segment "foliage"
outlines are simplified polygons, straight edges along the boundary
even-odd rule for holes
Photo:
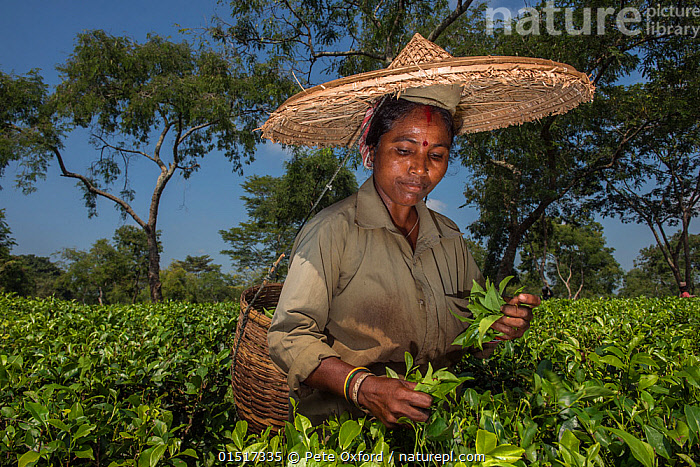
[[[4,292],[11,292],[23,296],[30,296],[35,288],[35,284],[33,278],[28,271],[20,257],[12,255],[2,259],[0,263],[0,290]]]
[[[10,255],[10,251],[15,244],[16,246],[15,240],[11,237],[12,233],[10,228],[5,219],[5,209],[0,209],[0,258],[5,258]]]
[[[54,263],[47,257],[41,257],[31,254],[26,255],[11,255],[8,261],[1,266],[0,279],[0,286],[7,292],[14,292],[20,295],[43,298],[55,295],[60,298],[67,298],[64,290],[58,287],[58,281],[63,273],[59,266]],[[14,266],[8,267],[10,261],[15,262]],[[18,285],[13,288],[12,283]]]
[[[652,245],[642,249],[634,262],[634,267],[625,275],[623,288],[618,295],[625,297],[632,297],[639,296],[656,297],[674,295],[678,295],[678,288],[670,271],[666,260],[658,245]],[[700,276],[698,276],[700,269],[700,235],[696,234],[688,236],[691,265],[691,270],[694,274],[692,284],[700,284]],[[670,243],[673,249],[679,244],[680,232],[676,232],[670,239]],[[681,257],[679,261],[680,270],[685,270],[685,258]]]
[[[654,41],[647,46],[642,69],[647,79],[642,83],[628,88],[626,94],[640,96],[635,99],[623,99],[609,111],[628,125],[644,119],[655,122],[630,142],[632,157],[624,159],[605,179],[605,190],[596,198],[603,214],[620,218],[624,222],[634,222],[646,225],[652,234],[669,271],[673,276],[678,291],[683,280],[692,288],[694,281],[688,241],[691,221],[700,214],[700,127],[698,123],[700,116],[700,49],[697,37],[669,34],[660,41]],[[674,18],[677,25],[687,28],[699,28],[700,18],[693,15]],[[671,231],[680,230],[678,241],[672,242]]]
[[[337,169],[340,161],[329,149],[310,152],[296,152],[291,161],[285,163],[285,173],[282,177],[262,176],[251,176],[241,185],[250,196],[242,196],[249,219],[233,229],[219,231],[222,237],[232,248],[221,252],[230,256],[233,264],[238,272],[245,275],[251,283],[262,277],[279,256],[283,253],[289,254],[296,234],[303,221],[309,216],[334,203],[343,199],[357,191],[358,187],[354,174],[345,167],[341,168],[330,190],[326,192],[315,210],[311,212],[311,208]],[[285,277],[287,268],[286,263],[278,271],[279,277]]]
[[[5,210],[0,208],[0,291],[16,293],[23,296],[30,296],[47,297],[56,293],[55,282],[62,272],[60,268],[54,264],[46,257],[38,257],[32,254],[26,255],[10,255],[11,248],[16,245],[15,240],[11,237],[12,233],[5,219]]]
[[[587,216],[565,219],[539,219],[526,236],[527,240],[520,253],[521,261],[519,268],[525,273],[521,275],[521,282],[536,289],[546,285],[552,288],[555,296],[566,298],[588,298],[606,296],[612,296],[624,273],[613,255],[614,249],[606,245],[602,225]]]
[[[0,433],[0,463],[27,465],[218,465],[222,462],[251,465],[281,465],[297,455],[309,465],[360,464],[371,459],[379,465],[436,465],[427,455],[454,452],[454,460],[439,460],[443,465],[612,465],[685,465],[700,462],[700,342],[695,338],[700,321],[700,302],[696,299],[551,300],[536,309],[536,319],[523,340],[501,344],[491,360],[465,359],[455,376],[444,370],[408,374],[408,379],[418,379],[447,400],[435,408],[431,424],[388,431],[375,420],[338,418],[316,428],[299,414],[281,433],[248,434],[246,423],[235,419],[230,389],[228,345],[233,337],[237,308],[230,305],[199,306],[176,303],[94,307],[56,300],[32,300],[0,295]],[[457,400],[450,399],[455,380],[468,377]]]
[[[313,70],[316,64],[325,67],[321,72],[336,78],[387,66],[414,33],[419,32],[432,41],[467,11],[472,1],[462,1],[452,10],[448,1],[404,0],[372,0],[359,3],[352,0],[307,1],[297,0],[278,2],[266,0],[238,0],[229,2],[231,18],[218,18],[210,32],[214,38],[223,42],[238,54],[257,57],[262,55],[279,59],[283,68],[308,82],[314,74],[319,75],[318,70]],[[268,22],[259,20],[268,17]]]
[[[163,291],[165,299],[183,301],[194,303],[219,302],[229,300],[237,301],[242,291],[238,278],[221,272],[221,265],[212,264],[213,259],[209,255],[195,256],[188,255],[183,261],[173,261],[170,266],[163,271]]]
[[[147,236],[143,230],[134,226],[124,225],[116,230],[113,239],[113,244],[106,239],[98,239],[89,251],[67,248],[61,252],[66,271],[57,281],[57,286],[72,298],[88,304],[101,303],[135,303],[139,298],[140,292],[147,287],[147,275],[149,256],[149,250]]]
[[[28,176],[28,181],[36,181],[36,176],[29,175],[42,166],[34,166],[31,162],[35,157],[40,160],[52,157],[51,149],[45,143],[60,145],[60,132],[51,122],[50,113],[47,109],[48,91],[38,70],[32,70],[25,76],[16,76],[0,71],[0,176],[4,174],[4,170],[11,161],[21,161]]]
[[[494,358],[483,361],[468,359],[462,365],[463,375],[470,377],[459,401],[437,411],[425,425],[387,433],[376,421],[339,419],[315,428],[300,415],[285,430],[286,438],[250,435],[244,438],[245,428],[239,424],[235,441],[226,446],[230,455],[282,449],[283,460],[290,453],[301,456],[327,453],[316,465],[340,465],[340,452],[375,454],[377,465],[571,465],[693,465],[699,461],[700,433],[700,361],[695,330],[700,321],[700,306],[697,300],[669,298],[636,300],[551,300],[536,310],[537,319],[524,339],[504,344]],[[466,463],[431,459],[427,455],[446,452],[470,457]],[[450,381],[454,376],[441,370],[440,378],[428,380],[439,386]],[[254,465],[276,465],[258,458]],[[400,453],[414,453],[411,460],[404,455],[401,461]]]
[[[506,304],[503,295],[509,282],[514,276],[508,276],[501,281],[497,288],[487,277],[484,289],[474,280],[470,291],[468,308],[473,316],[469,319],[453,313],[460,321],[470,323],[468,328],[454,339],[453,345],[460,345],[463,349],[476,348],[483,349],[483,342],[493,342],[499,334],[494,331],[491,327],[497,320],[503,317],[502,306]],[[521,286],[513,295],[518,295],[522,290]]]
[[[180,303],[144,304],[125,306],[87,306],[51,299],[31,301],[2,294],[0,303],[0,464],[39,465],[155,465],[159,462],[181,467],[191,460],[213,458],[212,450],[222,441],[223,432],[234,424],[229,372],[230,361],[228,343],[232,339],[238,310],[231,304],[202,306]]]
[[[476,31],[455,32],[449,36],[456,52],[466,55],[494,54],[542,57],[565,63],[590,76],[596,86],[594,100],[562,115],[550,116],[535,122],[468,136],[458,150],[464,164],[472,170],[465,189],[466,203],[479,207],[480,218],[470,226],[470,231],[479,239],[487,240],[488,256],[484,273],[497,279],[513,274],[516,255],[526,235],[542,215],[573,217],[586,209],[583,200],[601,190],[601,176],[614,168],[619,160],[630,156],[629,144],[642,130],[653,125],[657,114],[648,114],[636,119],[623,118],[612,110],[625,100],[642,103],[645,95],[639,92],[625,92],[618,80],[643,68],[641,58],[644,47],[661,39],[647,32],[642,24],[634,35],[625,35],[616,28],[612,17],[599,26],[605,26],[605,34],[565,34],[566,20],[580,27],[583,12],[610,7],[609,2],[550,2],[540,1],[531,6],[541,13],[529,25],[539,27],[539,34],[519,34],[498,26],[492,35],[484,33],[485,22],[475,24]],[[639,10],[643,19],[647,9],[657,4],[635,0],[624,5]],[[567,15],[561,14],[543,13],[552,7],[566,7]]]
[[[229,61],[211,49],[195,49],[187,43],[174,43],[153,35],[141,45],[126,37],[117,37],[98,30],[78,34],[73,54],[58,68],[62,81],[50,94],[36,71],[23,78],[2,74],[0,101],[11,105],[0,113],[0,169],[5,160],[20,159],[21,170],[17,182],[25,191],[34,190],[36,179],[45,177],[51,160],[56,159],[63,176],[75,179],[82,190],[89,215],[96,215],[96,198],[103,197],[114,203],[124,216],[130,216],[148,236],[149,252],[148,276],[151,299],[157,301],[161,298],[159,254],[157,242],[157,222],[160,200],[168,183],[177,172],[187,179],[197,171],[203,158],[215,150],[231,161],[233,171],[241,172],[242,164],[251,161],[260,136],[253,131],[268,112],[277,104],[286,85],[272,65],[257,65],[246,68],[240,60]],[[65,138],[76,128],[87,128],[95,150],[88,168],[84,173],[74,173],[68,165],[72,158],[62,145]],[[153,178],[153,191],[145,211],[139,214],[133,203],[135,195],[127,173],[135,161],[151,164],[157,169]]]

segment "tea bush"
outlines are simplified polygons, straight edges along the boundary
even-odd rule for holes
[[[430,422],[388,432],[374,420],[334,420],[316,428],[300,415],[281,433],[248,434],[245,422],[236,420],[230,390],[230,344],[239,310],[231,304],[197,305],[174,303],[98,307],[54,300],[28,300],[0,294],[0,462],[4,465],[219,465],[291,465],[296,455],[300,465],[471,465],[569,465],[573,466],[700,465],[700,299],[555,300],[538,307],[531,330],[519,341],[502,344],[490,360],[465,359],[453,372],[466,379],[459,396],[436,405]],[[444,372],[434,372],[449,384],[455,380]]]
[[[231,304],[195,305],[183,303],[143,304],[128,306],[87,306],[56,300],[29,300],[0,294],[0,441],[0,464],[5,465],[115,465],[154,465],[161,461],[168,465],[183,466],[204,458],[222,441],[223,428],[235,424],[230,385],[230,351],[228,345],[235,331],[238,306]]]

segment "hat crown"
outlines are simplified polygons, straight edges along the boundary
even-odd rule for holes
[[[392,69],[409,66],[413,66],[453,58],[450,54],[440,47],[424,38],[420,34],[416,33],[411,40],[390,64],[387,68]]]

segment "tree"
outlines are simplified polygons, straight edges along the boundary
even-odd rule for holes
[[[60,253],[63,260],[65,272],[58,280],[58,286],[69,293],[70,297],[86,303],[135,303],[139,298],[139,293],[146,286],[145,279],[149,255],[149,248],[145,232],[134,226],[125,225],[115,231],[112,244],[108,239],[98,239],[89,251],[67,248]]]
[[[632,35],[626,34],[617,27],[614,15],[596,25],[604,30],[604,34],[566,33],[566,15],[555,11],[564,5],[573,16],[573,23],[578,27],[584,24],[582,15],[587,11],[610,7],[608,2],[541,2],[535,6],[536,15],[530,10],[517,20],[519,25],[528,24],[530,32],[498,27],[491,36],[484,33],[485,24],[480,25],[477,34],[467,31],[450,35],[458,51],[474,54],[519,55],[542,57],[569,64],[590,76],[597,87],[594,100],[562,115],[553,115],[537,121],[490,132],[469,135],[458,151],[464,164],[471,172],[465,191],[467,204],[479,206],[480,218],[469,227],[477,239],[487,239],[488,255],[486,273],[499,279],[513,273],[516,254],[527,234],[541,217],[574,217],[584,214],[587,208],[584,201],[601,190],[601,179],[604,174],[613,171],[622,160],[631,156],[631,144],[645,132],[657,124],[658,115],[646,114],[632,120],[623,119],[613,109],[627,102],[640,102],[645,95],[619,84],[620,78],[642,69],[640,50],[663,39],[648,30],[642,22]],[[637,1],[624,5],[639,10],[643,19],[649,6],[646,2]]]
[[[678,291],[682,282],[686,282],[690,288],[694,287],[695,275],[691,269],[690,226],[692,219],[700,215],[700,109],[700,48],[697,43],[673,36],[669,38],[670,48],[652,48],[647,59],[649,81],[636,86],[644,98],[637,102],[616,108],[622,120],[631,121],[653,115],[658,123],[644,131],[634,143],[631,157],[618,164],[617,169],[606,177],[606,190],[596,199],[607,215],[619,217],[623,222],[641,223],[648,226],[664,259],[665,264],[675,281]],[[669,231],[678,227],[677,241],[672,241]],[[695,18],[696,25],[700,24],[700,19]]]
[[[12,247],[16,244],[14,238],[11,237],[12,233],[10,228],[5,219],[5,209],[0,209],[0,259],[9,257]]]
[[[125,279],[121,286],[122,290],[130,296],[132,304],[136,302],[142,290],[148,286],[149,248],[147,236],[143,230],[137,227],[130,225],[124,225],[116,230],[113,237],[114,247],[121,263],[121,268],[124,272]],[[159,252],[163,249],[158,241]],[[161,232],[157,232],[158,238]]]
[[[15,241],[11,236],[11,231],[5,219],[5,210],[0,208],[0,290],[7,292],[13,292],[23,296],[34,296],[42,298],[51,296],[56,293],[55,282],[62,273],[61,269],[46,257],[38,257],[34,255],[10,255],[11,248],[16,245]],[[59,297],[63,298],[60,292]]]
[[[609,296],[613,294],[623,275],[623,271],[613,255],[614,249],[606,246],[602,225],[589,218],[584,217],[566,220],[560,219],[540,219],[528,233],[526,242],[521,252],[521,260],[520,268],[526,273],[521,276],[522,282],[533,287],[542,286],[550,286],[556,296],[574,299],[590,297]]]
[[[247,0],[231,3],[232,17],[230,23],[221,22],[212,32],[239,53],[279,55],[285,57],[284,64],[309,83],[315,63],[327,65],[323,71],[334,77],[386,67],[414,32],[419,32],[454,55],[521,55],[548,58],[569,64],[591,76],[598,89],[595,101],[566,114],[544,118],[540,121],[460,139],[454,151],[471,173],[464,192],[468,203],[480,207],[480,217],[469,229],[478,241],[485,240],[488,252],[485,273],[499,280],[513,272],[516,254],[527,232],[541,216],[576,215],[583,207],[579,201],[601,190],[600,180],[603,173],[614,169],[619,160],[629,156],[629,145],[641,132],[655,124],[657,116],[651,114],[628,123],[609,111],[623,99],[640,100],[642,95],[626,95],[617,80],[642,69],[640,57],[653,43],[668,50],[667,35],[656,34],[645,22],[621,28],[616,14],[608,15],[589,33],[585,33],[584,16],[586,11],[610,8],[609,2],[597,1],[541,2],[520,17],[531,28],[515,33],[516,28],[497,27],[492,34],[487,23],[484,4],[470,9],[472,2],[433,2],[409,0],[355,2],[351,0],[320,2]],[[636,0],[623,6],[637,9],[644,19],[648,9],[658,4]],[[565,32],[572,19],[579,31]],[[560,12],[564,5],[574,17]],[[269,21],[256,21],[260,17],[273,18]]]
[[[355,0],[293,0],[282,2],[263,0],[237,0],[229,3],[232,19],[216,18],[216,24],[210,31],[213,37],[226,44],[234,53],[249,57],[274,57],[285,70],[310,84],[316,63],[326,67],[323,71],[334,78],[386,67],[415,33],[420,31],[429,41],[434,41],[450,27],[456,28],[474,0],[458,0],[453,9],[447,0],[374,0],[359,2]]]
[[[130,216],[147,235],[149,253],[148,278],[151,300],[157,301],[162,298],[159,274],[160,256],[156,233],[160,201],[167,184],[177,172],[187,179],[196,172],[204,156],[215,150],[220,151],[231,161],[233,170],[241,173],[242,164],[251,160],[259,137],[254,131],[266,112],[273,109],[286,86],[272,65],[253,64],[245,74],[246,64],[234,57],[229,60],[209,49],[194,50],[188,43],[175,44],[153,35],[142,45],[124,37],[114,37],[102,31],[92,31],[78,35],[74,52],[64,64],[58,67],[63,80],[50,95],[36,71],[25,77],[12,77],[3,74],[0,102],[11,102],[12,108],[1,113],[0,162],[20,157],[23,169],[17,182],[26,191],[32,190],[37,179],[45,177],[51,160],[55,159],[63,176],[77,180],[84,193],[84,199],[90,215],[96,215],[96,198],[102,197],[114,203],[124,216]],[[132,159],[147,161],[157,168],[146,214],[141,216],[133,204],[135,193],[129,184],[128,171]],[[71,154],[67,154],[63,145],[64,137],[77,127],[88,128],[96,151],[90,167],[83,173],[71,171]]]
[[[210,264],[214,261],[209,255],[193,256],[187,255],[184,261],[174,261],[173,264],[177,267],[181,268],[187,272],[191,273],[199,277],[204,273],[219,271],[221,267],[220,265]]]
[[[309,211],[337,168],[339,161],[330,150],[322,150],[309,153],[297,152],[291,160],[285,164],[286,173],[281,177],[261,176],[251,176],[241,185],[250,196],[242,196],[248,215],[248,221],[243,222],[237,227],[220,231],[223,240],[232,246],[220,253],[230,255],[234,267],[239,272],[245,275],[250,283],[259,279],[282,253],[290,254],[290,249],[298,229],[306,217],[354,193],[358,188],[354,174],[346,168],[341,169],[331,188],[324,196],[315,211]],[[286,275],[286,264],[277,271],[281,278]]]
[[[57,282],[63,273],[59,266],[54,263],[47,257],[42,257],[31,254],[24,255],[12,256],[21,263],[27,280],[32,287],[28,294],[30,296],[41,298],[56,296],[60,298],[66,298],[65,292],[57,287]]]
[[[213,259],[209,255],[193,256],[188,255],[183,261],[173,261],[169,267],[164,271],[163,285],[164,295],[167,299],[185,301],[192,303],[215,302],[238,299],[242,290],[237,277],[221,272],[221,265],[212,264]]]
[[[117,255],[116,251],[107,239],[98,239],[93,245],[89,251],[67,248],[61,251],[60,255],[66,272],[59,280],[59,286],[69,292],[70,298],[78,300],[85,304],[96,304],[113,303],[111,291],[115,288],[115,284],[123,274],[117,262]]]
[[[620,296],[625,297],[647,296],[652,297],[657,297],[673,295],[678,295],[678,286],[674,276],[669,268],[664,254],[658,244],[654,244],[640,250],[639,254],[634,262],[634,267],[625,275],[623,288],[620,292]],[[688,237],[690,256],[690,268],[692,272],[692,284],[698,285],[700,278],[700,233]],[[671,235],[670,244],[674,250],[681,241],[681,231]],[[681,270],[685,270],[685,257],[681,255],[679,266]]]
[[[3,173],[10,161],[25,160],[28,166],[26,168],[28,181],[33,181],[32,173],[38,173],[38,167],[31,167],[31,162],[52,157],[49,145],[60,145],[60,140],[57,129],[53,126],[45,104],[48,97],[47,87],[43,82],[38,70],[32,70],[25,76],[14,76],[0,71],[0,177]]]
[[[0,290],[7,292],[13,292],[23,296],[28,296],[31,292],[33,285],[21,261],[10,254],[12,247],[16,245],[15,240],[11,237],[12,233],[5,219],[5,210],[0,208]]]

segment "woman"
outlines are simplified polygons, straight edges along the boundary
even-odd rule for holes
[[[483,282],[483,278],[467,249],[455,224],[448,219],[428,209],[423,201],[441,180],[447,171],[454,132],[452,116],[447,109],[404,99],[386,99],[376,111],[366,138],[373,175],[355,195],[319,213],[296,239],[288,276],[268,335],[272,359],[288,376],[290,387],[299,401],[298,410],[316,423],[334,413],[345,411],[358,412],[344,397],[345,386],[352,388],[360,377],[364,378],[357,391],[357,404],[391,427],[403,416],[416,421],[425,421],[432,400],[429,395],[412,390],[415,384],[383,376],[386,366],[401,369],[405,351],[411,352],[417,364],[440,366],[458,359],[461,349],[450,344],[465,326],[449,312],[468,314],[465,298],[474,279]],[[521,306],[504,306],[505,315],[492,327],[504,334],[503,339],[519,338],[528,329],[532,314],[530,307],[539,305],[538,297],[522,293],[517,299]],[[372,368],[372,375],[355,374],[346,382],[348,375],[358,366]]]
[[[454,222],[426,207],[424,199],[441,180],[447,169],[454,134],[496,129],[568,110],[592,98],[593,88],[588,77],[568,66],[545,60],[516,57],[454,57],[417,34],[387,68],[329,82],[293,96],[273,113],[262,128],[264,137],[281,143],[328,146],[349,146],[359,137],[363,163],[374,172],[357,193],[317,214],[296,238],[288,273],[268,335],[271,359],[287,376],[290,389],[298,404],[298,410],[317,424],[332,414],[369,412],[391,428],[402,416],[417,421],[427,421],[431,396],[413,390],[414,384],[384,376],[387,366],[402,374],[405,351],[411,352],[417,364],[439,368],[460,359],[463,350],[450,344],[466,327],[453,313],[468,316],[467,299],[473,280],[484,281]],[[521,337],[528,328],[538,297],[522,293],[502,308],[504,316],[491,327],[502,333],[501,341]],[[488,344],[480,356],[489,356],[496,344]]]

